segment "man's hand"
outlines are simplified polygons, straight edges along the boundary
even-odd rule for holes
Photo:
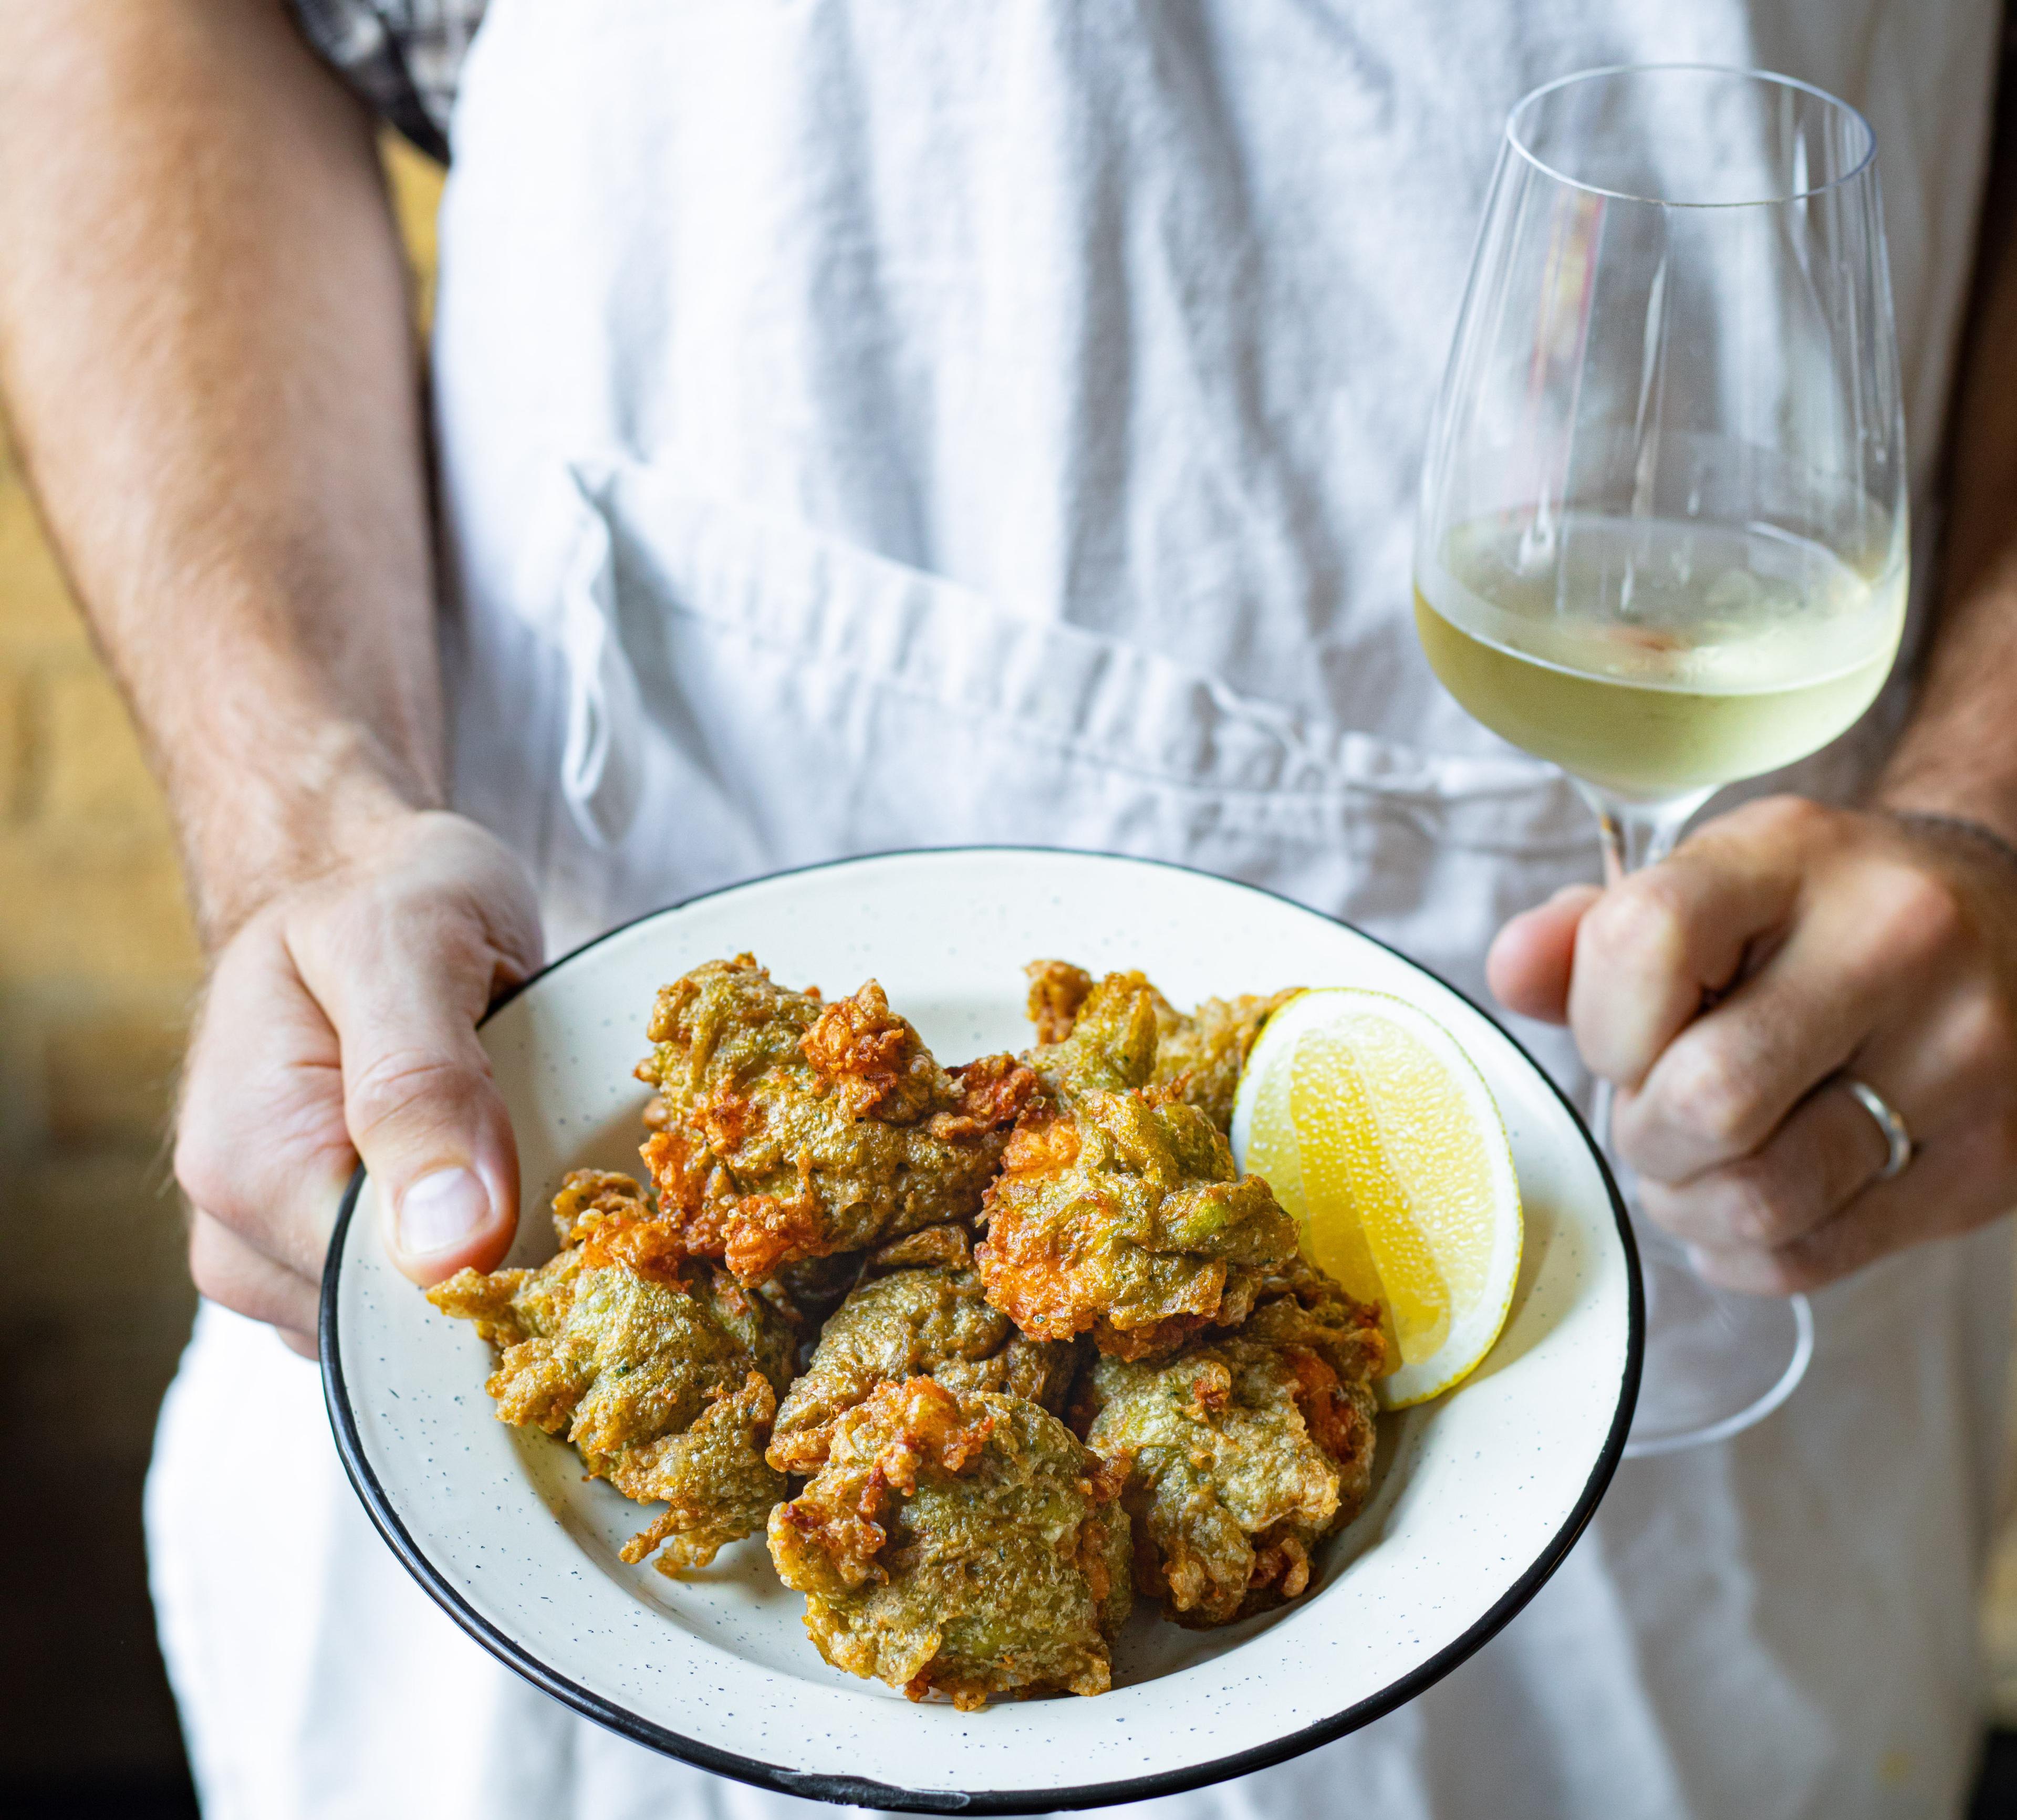
[[[1588,1066],[1617,1086],[1613,1141],[1640,1179],[1644,1211],[1688,1244],[1704,1276],[1731,1289],[1781,1293],[1821,1285],[1910,1244],[1980,1226],[2017,1204],[2017,870],[1991,847],[1876,813],[1835,810],[1783,796],[1753,803],[1708,824],[1666,861],[1605,891],[1578,887],[1506,924],[1488,958],[1492,988],[1514,1010],[1570,1025]],[[1866,1082],[1903,1116],[1918,1150],[1902,1175],[1879,1182],[1889,1147],[1871,1114],[1839,1083],[1844,1072]]]
[[[494,993],[538,964],[539,940],[530,890],[518,865],[476,826],[434,810],[445,800],[442,707],[419,368],[403,259],[366,110],[312,52],[282,0],[128,0],[90,5],[0,0],[0,379],[45,518],[168,789],[213,972],[185,1081],[176,1169],[195,1206],[192,1265],[205,1295],[275,1324],[308,1351],[324,1248],[355,1144],[399,1208],[393,1255],[420,1278],[498,1257],[515,1210],[515,1154],[473,1027]]]
[[[298,1351],[313,1355],[319,1278],[344,1186],[361,1154],[392,1216],[384,1237],[395,1261],[417,1282],[432,1283],[464,1266],[492,1266],[508,1247],[515,1223],[518,1174],[512,1134],[474,1027],[493,997],[538,967],[541,940],[532,887],[520,864],[483,829],[450,814],[415,813],[384,825],[359,855],[323,876],[274,896],[218,952],[188,1060],[178,1124],[175,1171],[194,1209],[189,1250],[196,1284],[206,1297],[274,1325]]]

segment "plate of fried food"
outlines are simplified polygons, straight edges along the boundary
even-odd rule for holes
[[[344,1464],[378,1529],[425,1589],[481,1643],[554,1696],[644,1745],[778,1791],[884,1809],[1029,1813],[1149,1798],[1257,1769],[1340,1735],[1412,1698],[1488,1640],[1544,1583],[1586,1526],[1619,1458],[1636,1388],[1644,1320],[1636,1261],[1615,1185],[1568,1102],[1500,1027],[1432,975],[1348,927],[1257,889],[1153,861],[1040,850],[976,847],[842,861],[729,888],[630,923],[549,967],[493,1009],[481,1031],[519,1144],[523,1204],[510,1258],[420,1291],[384,1255],[373,1183],[360,1171],[347,1197],[324,1277],[321,1343],[327,1397]]]

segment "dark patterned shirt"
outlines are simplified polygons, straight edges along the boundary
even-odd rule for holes
[[[309,41],[377,111],[428,153],[445,160],[448,154],[447,130],[464,56],[484,13],[486,0],[291,0]]]

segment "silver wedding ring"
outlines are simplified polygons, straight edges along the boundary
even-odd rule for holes
[[[1876,1179],[1880,1181],[1894,1179],[1906,1168],[1914,1156],[1914,1147],[1906,1123],[1899,1113],[1871,1087],[1860,1079],[1845,1074],[1840,1077],[1840,1084],[1851,1093],[1876,1121],[1889,1147],[1889,1154]]]

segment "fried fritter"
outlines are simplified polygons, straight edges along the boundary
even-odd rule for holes
[[[767,1457],[773,1466],[793,1474],[811,1474],[826,1460],[834,1424],[881,1384],[927,1376],[954,1391],[990,1391],[1022,1397],[1055,1414],[1062,1408],[1077,1357],[1071,1344],[1029,1340],[985,1299],[963,1229],[943,1226],[910,1235],[870,1258],[867,1275],[825,1323],[806,1370],[795,1381],[777,1415]]]
[[[1152,1085],[1171,1087],[1182,1100],[1203,1112],[1221,1132],[1230,1132],[1236,1095],[1246,1060],[1265,1020],[1297,992],[1293,988],[1268,995],[1243,995],[1230,1000],[1206,999],[1189,1017],[1171,1011],[1166,1020],[1159,1012],[1159,1039]]]
[[[807,1594],[806,1629],[828,1663],[859,1676],[879,1678],[917,1699],[936,1688],[969,1710],[994,1695],[1058,1690],[1098,1694],[1110,1685],[1110,1644],[1131,1603],[1128,1522],[1113,1502],[1123,1473],[1089,1453],[1056,1418],[1026,1399],[985,1392],[956,1392],[926,1377],[882,1385],[836,1422],[827,1462],[796,1499],[770,1512],[769,1547],[785,1583]]]
[[[1047,1046],[1061,1043],[1070,1035],[1079,1010],[1094,986],[1093,977],[1086,970],[1068,962],[1050,959],[1030,962],[1023,969],[1030,984],[1027,1002],[1027,1017],[1036,1028],[1037,1045]]]
[[[1261,1177],[1237,1174],[1226,1136],[1205,1112],[1185,1101],[1175,1081],[1153,1085],[1162,997],[1140,973],[1111,973],[1077,1004],[1070,1035],[1027,1056],[1045,1090],[1020,1117],[986,1201],[987,1240],[975,1252],[989,1300],[1031,1338],[1062,1340],[1090,1329],[1102,1352],[1131,1359],[1170,1352],[1198,1328],[1243,1320],[1265,1270],[1283,1266],[1297,1253],[1295,1226]]]
[[[795,1334],[775,1311],[713,1265],[684,1257],[674,1229],[655,1218],[637,1183],[623,1175],[583,1170],[568,1175],[553,1207],[561,1251],[538,1270],[462,1271],[428,1294],[442,1312],[471,1320],[503,1353],[486,1386],[501,1420],[566,1435],[592,1472],[635,1499],[671,1498],[674,1508],[647,1531],[652,1542],[681,1538],[666,1571],[705,1562],[723,1542],[753,1533],[788,1487],[763,1459],[777,1391],[788,1386]]]
[[[1294,988],[1268,995],[1243,995],[1230,1000],[1204,999],[1189,1016],[1177,1011],[1160,991],[1153,988],[1158,1038],[1149,1085],[1173,1089],[1176,1097],[1203,1111],[1221,1132],[1229,1132],[1239,1078],[1261,1027],[1297,991]],[[1055,1045],[1070,1037],[1082,1005],[1095,988],[1091,976],[1080,966],[1056,959],[1030,962],[1024,970],[1030,982],[1027,1009],[1041,1045]]]
[[[668,1510],[621,1550],[621,1558],[633,1564],[665,1545],[654,1565],[673,1577],[686,1568],[707,1565],[721,1546],[763,1529],[770,1509],[785,1497],[788,1489],[781,1475],[766,1464],[765,1446],[778,1407],[774,1388],[762,1373],[752,1370],[741,1390],[716,1398],[685,1432],[619,1451],[608,1462],[609,1482],[624,1496],[639,1502],[666,1501]]]
[[[862,1248],[923,1226],[975,1217],[1016,1118],[1037,1090],[1031,1072],[1006,1055],[987,1056],[951,1071],[942,1068],[871,980],[851,998],[827,1005],[815,994],[781,988],[749,955],[705,964],[661,991],[648,1033],[657,1048],[637,1072],[659,1089],[649,1118],[657,1128],[644,1147],[663,1212],[689,1255],[723,1258],[739,1281],[760,1284],[793,1262]]]
[[[1097,1359],[1074,1395],[1073,1422],[1102,1457],[1130,1462],[1123,1500],[1133,1525],[1136,1587],[1178,1622],[1196,1628],[1224,1623],[1297,1597],[1308,1586],[1314,1547],[1358,1512],[1369,1486],[1376,1434],[1372,1382],[1385,1355],[1376,1309],[1355,1302],[1329,1277],[1300,1260],[1268,1279],[1250,1317],[1236,1331],[1200,1336],[1160,1364]]]

